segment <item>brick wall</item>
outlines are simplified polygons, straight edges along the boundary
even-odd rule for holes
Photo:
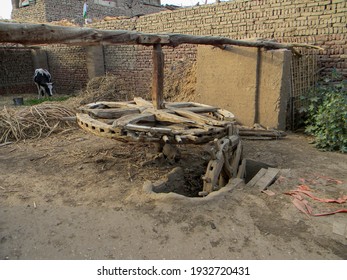
[[[24,22],[46,22],[45,0],[35,0],[35,2],[30,2],[30,5],[25,7],[18,7],[18,0],[12,0],[12,8],[13,6],[11,18],[17,21]]]
[[[33,81],[34,68],[32,58],[31,48],[8,48],[0,47],[0,94],[19,94],[31,92],[35,92],[36,88]]]
[[[347,78],[347,28],[346,24],[347,0],[255,0],[251,1],[245,0],[236,0],[229,2],[223,2],[218,4],[204,5],[173,11],[168,11],[127,19],[96,22],[89,26],[104,29],[122,29],[153,33],[179,33],[199,35],[209,35],[224,36],[236,39],[246,39],[255,38],[274,39],[280,42],[287,42],[308,43],[322,46],[325,50],[319,53],[319,66],[325,69],[322,73],[328,72],[335,68],[339,69]],[[149,92],[151,72],[151,48],[140,46],[107,46],[105,50],[106,71],[121,75],[131,90],[142,93]],[[185,62],[189,65],[196,60],[196,47],[192,45],[183,45],[174,49],[170,48],[164,48],[166,69],[171,69],[174,60],[179,60]],[[63,52],[58,50],[59,54],[54,54],[57,48],[52,48],[49,58],[50,67],[57,66],[59,70],[51,69],[62,74],[64,68],[69,68],[69,56],[76,49],[72,48],[65,60]],[[71,75],[75,73],[79,79],[73,79],[79,81],[84,62],[78,63],[74,61],[77,71],[68,70]],[[84,59],[85,55],[79,50],[74,60]],[[73,1],[71,0],[52,0],[51,4],[56,1],[60,3]],[[36,7],[41,7],[42,0],[36,0]],[[59,58],[60,62],[55,64],[54,60]],[[22,10],[31,8],[27,7]]]
[[[105,23],[97,23],[92,26],[100,28],[124,29],[128,27],[142,32],[157,33],[179,33],[199,35],[212,35],[229,37],[235,39],[248,39],[253,38],[274,39],[280,42],[294,43],[292,42],[314,44],[324,47],[326,50],[320,54],[320,64],[330,70],[333,66],[340,69],[347,77],[347,25],[346,21],[347,9],[347,0],[293,0],[236,0],[229,2],[201,6],[173,11],[154,14],[141,17],[136,20],[123,20]]]
[[[83,8],[84,0],[35,0],[29,3],[31,5],[24,7],[17,7],[13,5],[14,8],[12,13],[12,17],[14,20],[28,22],[47,22],[58,21],[65,19],[72,21],[78,24],[83,24]],[[103,18],[106,16],[125,16],[130,17],[140,15],[154,13],[164,10],[166,9],[156,5],[144,4],[150,1],[140,0],[128,1],[130,0],[87,0],[88,6],[88,18],[95,20]],[[14,4],[19,0],[12,0]],[[159,1],[152,1],[154,4]]]
[[[86,62],[86,49],[83,47],[70,47],[58,45],[52,45],[44,48],[47,52],[48,64],[48,68],[51,74],[53,79],[55,92],[60,93],[71,93],[82,88],[88,80],[88,76]]]

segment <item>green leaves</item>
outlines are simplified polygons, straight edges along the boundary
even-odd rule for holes
[[[307,112],[306,128],[305,132],[314,136],[315,136],[315,146],[320,149],[331,151],[339,151],[343,153],[347,153],[347,80],[343,80],[341,76],[336,71],[331,74],[331,77],[325,77],[317,86],[316,90],[310,93],[308,97],[309,104],[307,108],[303,108],[302,110]]]

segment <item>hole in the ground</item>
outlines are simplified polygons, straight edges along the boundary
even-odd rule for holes
[[[162,174],[157,181],[150,180],[152,183],[152,191],[156,193],[168,193],[172,192],[189,197],[200,197],[199,194],[203,189],[203,182],[202,177],[206,172],[207,165],[210,158],[203,146],[191,145],[176,146],[179,150],[179,160],[173,160],[164,155],[164,153],[155,155],[155,160],[150,160],[148,164],[145,164],[152,170],[157,170]],[[156,147],[150,147],[150,151],[162,151],[164,147]],[[162,173],[165,169],[166,173]]]
[[[190,170],[188,169],[184,170],[180,167],[176,167],[170,172],[162,179],[152,184],[154,185],[152,190],[156,193],[168,193],[173,192],[184,196],[191,197],[200,197],[199,193],[203,188],[203,182],[201,178],[205,170],[202,165],[201,171],[196,169]]]
[[[246,168],[245,177],[244,179],[246,184],[258,173],[260,169],[264,168],[266,169],[270,167],[275,167],[275,166],[262,162],[250,159],[246,159]]]

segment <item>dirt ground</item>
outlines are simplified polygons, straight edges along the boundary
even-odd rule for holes
[[[254,189],[241,185],[210,200],[200,202],[187,197],[177,199],[167,194],[146,194],[142,187],[147,180],[157,181],[178,165],[183,169],[186,185],[182,188],[186,194],[193,194],[198,190],[201,176],[206,168],[208,156],[203,147],[181,146],[182,158],[180,162],[172,164],[163,159],[153,160],[154,148],[151,144],[126,144],[88,134],[76,127],[40,140],[28,140],[0,147],[0,259],[347,259],[347,213],[318,217],[309,217],[297,210],[284,192],[295,188],[303,182],[311,187],[317,196],[327,198],[337,198],[347,194],[347,156],[339,153],[321,152],[308,143],[309,139],[300,134],[289,134],[284,140],[266,141],[244,141],[244,157],[263,161],[288,171],[270,187],[275,196],[269,196]],[[314,202],[308,199],[316,213],[347,207],[345,203],[340,205]]]

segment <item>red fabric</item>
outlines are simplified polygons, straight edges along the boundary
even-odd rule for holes
[[[319,198],[315,196],[311,193],[311,189],[306,185],[299,185],[297,189],[295,190],[290,191],[284,194],[288,194],[290,195],[296,193],[301,193],[306,195],[317,201],[328,203],[336,203],[341,204],[346,202],[347,200],[347,195],[345,195],[340,198],[336,199],[325,199]]]
[[[301,185],[295,190],[291,190],[291,191],[284,193],[291,196],[294,198],[292,201],[296,208],[307,215],[316,216],[321,216],[332,215],[338,213],[347,213],[347,209],[340,209],[335,211],[323,213],[314,214],[313,211],[312,207],[308,204],[308,201],[303,198],[301,194],[303,194],[317,201],[327,203],[336,203],[341,204],[346,202],[347,201],[347,197],[346,195],[341,197],[342,198],[335,199],[331,199],[319,198],[315,196],[311,193],[311,189],[306,185]]]

